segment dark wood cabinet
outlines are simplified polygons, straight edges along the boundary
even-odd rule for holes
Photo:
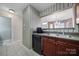
[[[65,43],[60,41],[56,41],[56,46],[55,44],[56,48],[55,46],[56,50],[56,51],[55,55],[59,56],[68,55],[68,52],[66,52],[66,47],[65,45],[64,47]]]
[[[79,56],[79,41],[72,40],[63,38],[55,37],[43,36],[35,35],[34,35],[32,36],[33,40],[32,38],[32,43],[33,47],[32,45],[34,52],[35,50],[38,54],[48,56]]]
[[[62,45],[58,44],[59,45],[56,45],[55,49],[56,47],[56,51],[55,55],[60,56],[67,55],[69,53],[67,52],[66,51],[66,47]]]
[[[43,54],[49,56],[55,55],[55,40],[50,39],[52,38],[43,37]]]
[[[43,55],[50,56],[75,56],[79,55],[79,45],[78,41],[68,40],[63,38],[62,40],[62,38],[50,37],[42,37],[42,42],[43,40],[42,44],[43,42],[43,51],[42,49],[43,53],[42,51]]]
[[[74,46],[72,45],[71,47],[70,43],[63,42],[59,41],[60,42],[55,42],[57,43],[56,46],[56,55],[61,56],[72,56],[70,55],[74,56],[72,55],[78,55],[77,52],[77,48]]]

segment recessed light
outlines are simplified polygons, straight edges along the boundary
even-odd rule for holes
[[[14,13],[15,13],[15,10],[11,9],[9,9],[9,12]]]

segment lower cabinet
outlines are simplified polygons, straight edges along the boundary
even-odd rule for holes
[[[75,56],[79,55],[79,45],[77,45],[73,43],[72,44],[69,40],[67,43],[67,40],[59,38],[55,38],[51,37],[53,38],[49,37],[42,37],[42,42],[43,40],[42,44],[43,42],[42,53],[43,55],[48,56]],[[74,42],[75,42],[75,41],[74,40]]]
[[[56,53],[54,53],[58,56],[67,56],[76,55],[76,48],[72,46],[67,45],[67,46],[59,44],[57,44],[55,48],[56,48]]]
[[[70,40],[62,38],[53,37],[45,36],[34,35],[32,36],[33,40],[32,38],[32,43],[33,47],[32,45],[34,51],[41,55],[50,56],[79,56],[79,41]]]
[[[68,52],[66,52],[66,47],[62,45],[56,45],[55,49],[56,47],[56,51],[55,55],[59,56],[68,55]]]
[[[75,56],[79,55],[79,51],[76,47],[67,45],[68,46],[62,45],[58,44],[60,45],[56,45],[55,49],[56,47],[56,53],[54,53],[58,56]]]
[[[49,56],[55,55],[55,40],[49,39],[46,37],[44,37],[43,40],[43,54]]]

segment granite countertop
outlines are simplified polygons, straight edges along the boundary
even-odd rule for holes
[[[47,33],[32,33],[35,35],[45,36],[54,37],[62,38],[67,39],[79,41],[79,36],[66,35],[60,34]]]

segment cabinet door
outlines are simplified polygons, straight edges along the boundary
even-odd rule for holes
[[[71,43],[63,44],[67,42],[63,42],[59,41],[61,42],[56,42],[56,55],[61,56],[59,55],[64,56],[72,56],[76,55],[74,56],[79,55],[79,49],[75,46],[73,45],[75,44],[69,44]]]
[[[56,56],[61,56],[65,55],[63,56],[68,55],[68,52],[66,52],[66,46],[65,46],[61,43],[56,43]]]
[[[66,50],[64,51],[68,52],[69,57],[70,56],[74,56],[75,54],[75,56],[79,55],[79,43],[78,45],[79,42],[70,40],[64,40],[64,43],[67,43],[63,45],[66,47]]]
[[[77,46],[71,45],[67,45],[66,48],[66,52],[68,52],[68,55],[71,56],[75,56],[79,55],[79,48],[75,47]]]
[[[43,38],[43,54],[47,56],[51,56],[55,55],[55,42],[54,44],[55,41],[50,38]]]

